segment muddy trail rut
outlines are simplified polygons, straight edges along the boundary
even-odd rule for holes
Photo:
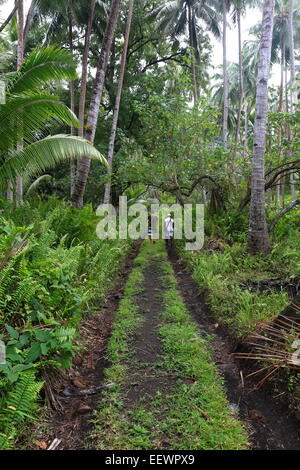
[[[198,323],[201,329],[208,334],[213,336],[213,358],[220,374],[224,378],[227,395],[231,407],[237,411],[241,420],[250,424],[250,439],[253,449],[268,450],[282,449],[291,450],[300,450],[300,429],[299,422],[294,417],[288,408],[274,398],[271,389],[267,386],[257,389],[257,380],[249,378],[243,379],[252,370],[247,370],[245,364],[234,358],[233,354],[236,349],[236,345],[228,336],[225,330],[213,321],[211,312],[202,295],[183,262],[179,260],[176,253],[172,252],[168,254],[173,266],[181,293],[191,314]]]
[[[106,385],[104,369],[110,365],[106,358],[107,347],[114,324],[115,313],[123,296],[123,290],[139,248],[138,244],[130,255],[118,280],[108,297],[106,303],[99,308],[99,314],[88,317],[83,324],[81,333],[85,341],[85,353],[76,356],[71,370],[52,391],[52,405],[57,409],[48,415],[45,425],[37,432],[37,440],[45,439],[45,434],[49,443],[58,438],[58,450],[95,449],[96,440],[89,437],[93,430],[95,418],[93,414],[98,407],[102,395],[101,386]],[[255,389],[256,381],[249,379],[241,380],[242,363],[232,357],[234,346],[223,329],[216,325],[204,300],[185,265],[171,252],[169,256],[175,275],[180,293],[189,314],[198,325],[200,334],[212,336],[213,358],[219,375],[223,377],[230,409],[244,424],[249,436],[250,448],[265,450],[281,449],[300,450],[300,425],[284,405],[276,401],[268,388]],[[126,411],[134,407],[140,401],[150,402],[157,392],[168,395],[173,390],[177,379],[176,375],[162,370],[153,372],[153,366],[159,362],[162,352],[162,344],[158,332],[159,325],[158,318],[162,311],[162,299],[164,287],[161,282],[162,271],[158,260],[151,260],[144,271],[143,287],[137,301],[139,313],[143,320],[134,333],[131,342],[133,364],[125,381],[124,388],[123,406]],[[164,441],[162,436],[159,446],[164,450]],[[157,448],[154,441],[153,449]]]
[[[163,393],[167,393],[174,382],[174,378],[170,375],[153,373],[151,366],[157,362],[162,352],[162,346],[157,332],[158,326],[158,317],[161,311],[162,302],[161,289],[159,286],[159,279],[162,273],[157,263],[151,262],[144,273],[143,291],[138,299],[139,312],[143,317],[143,323],[135,334],[131,345],[134,353],[134,358],[136,366],[128,378],[126,386],[126,402],[128,406],[136,403],[142,399],[150,400],[158,390]]]

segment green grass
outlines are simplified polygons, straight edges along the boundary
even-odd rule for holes
[[[106,379],[116,381],[117,386],[106,392],[101,401],[94,421],[95,427],[92,437],[97,440],[97,448],[105,449],[246,449],[248,440],[247,435],[241,423],[229,409],[223,383],[212,361],[210,339],[199,336],[197,324],[192,320],[179,293],[171,264],[167,260],[165,249],[162,243],[152,245],[146,242],[142,245],[141,253],[129,278],[125,294],[116,317],[114,329],[110,343],[108,356],[112,363],[106,371]],[[162,269],[162,275],[158,283],[162,288],[163,305],[159,318],[159,336],[162,342],[163,352],[155,364],[137,364],[132,352],[131,343],[132,335],[142,320],[137,311],[137,293],[141,293],[142,285],[142,274],[149,260],[157,260]],[[126,385],[130,377],[135,380],[149,369],[154,376],[164,378],[170,377],[170,386],[167,392],[158,390],[153,396],[145,396],[134,405],[126,403]],[[137,292],[132,289],[133,283]]]
[[[281,271],[277,272],[274,263],[270,261],[271,257],[253,256],[246,253],[242,245],[236,244],[232,247],[226,246],[224,251],[213,252],[203,251],[191,253],[181,250],[180,254],[192,269],[193,276],[200,289],[205,292],[208,302],[216,320],[227,326],[232,336],[239,340],[257,328],[262,323],[268,322],[275,318],[288,304],[288,297],[285,291],[267,291],[261,292],[247,287],[247,281],[263,281],[278,277]]]

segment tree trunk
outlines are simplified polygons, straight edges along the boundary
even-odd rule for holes
[[[95,10],[96,0],[91,0],[89,10],[88,22],[85,35],[85,40],[83,53],[82,60],[82,69],[80,90],[79,105],[79,117],[80,127],[78,131],[78,135],[82,137],[84,136],[84,120],[86,97],[86,92],[88,72],[88,58],[90,49],[91,41],[91,36]]]
[[[18,3],[16,2],[14,7],[13,9],[7,18],[2,24],[0,27],[0,33],[2,32],[9,23],[15,14],[18,8]]]
[[[111,187],[111,175],[115,141],[121,99],[127,56],[129,39],[131,27],[134,5],[134,0],[130,0],[129,5],[127,21],[124,40],[124,44],[122,54],[120,67],[120,71],[115,101],[111,132],[109,143],[108,157],[107,160],[109,164],[109,169],[108,173],[109,179],[105,186],[105,190],[103,203],[105,204],[109,203],[110,199]]]
[[[243,91],[244,87],[243,82],[243,64],[242,49],[241,26],[241,13],[239,8],[237,11],[238,39],[239,55],[239,104],[237,121],[237,125],[235,139],[237,145],[240,141],[240,135],[241,121],[243,102]]]
[[[294,0],[289,0],[288,19],[288,36],[290,55],[290,75],[291,97],[291,109],[293,112],[293,108],[297,103],[297,94],[295,89],[294,91],[295,85],[296,70],[295,67],[295,54],[294,41],[293,18],[294,4]]]
[[[223,48],[223,92],[224,96],[223,98],[224,102],[223,107],[223,123],[222,136],[224,148],[227,148],[227,144],[228,122],[228,82],[227,59],[227,45],[226,41],[227,31],[227,9],[226,0],[223,0],[222,4],[223,8]]]
[[[111,47],[115,32],[118,17],[121,3],[122,0],[112,0],[109,16],[103,41],[97,68],[96,77],[94,83],[94,87],[88,114],[86,129],[86,137],[92,144],[94,141],[103,89],[106,71]],[[86,158],[78,161],[77,175],[71,200],[74,207],[78,208],[82,208],[83,204],[83,199],[89,172],[90,164],[90,159]]]
[[[23,34],[24,47],[25,49],[28,34],[30,29],[31,24],[33,17],[36,4],[36,0],[32,0],[27,14],[25,26]]]
[[[24,4],[23,0],[18,0],[18,35],[17,56],[17,70],[19,70],[23,63],[24,59]]]
[[[73,40],[73,20],[71,10],[69,7],[68,12],[68,23],[69,45],[69,49],[72,56],[72,58],[74,53]],[[71,197],[73,191],[76,174],[76,168],[75,161],[71,159],[70,166],[70,191]],[[70,108],[72,112],[75,112],[75,97],[74,82],[72,79],[69,83],[70,99]],[[70,125],[70,135],[74,136],[74,127]]]
[[[290,0],[288,10],[288,39],[290,54],[290,83],[291,93],[290,92],[291,99],[291,104],[290,108],[292,113],[294,111],[294,107],[297,103],[297,94],[294,90],[295,84],[295,78],[296,74],[295,65],[294,39],[293,22],[294,0]],[[293,175],[291,173],[290,178],[290,184],[292,197],[292,201],[296,201],[296,194]],[[289,143],[290,148],[293,136],[292,135],[290,125],[289,128],[289,137],[288,135]],[[291,151],[289,148],[289,158],[291,155]]]
[[[198,90],[196,73],[195,56],[195,47],[193,39],[192,28],[192,15],[193,15],[191,6],[192,5],[188,4],[188,17],[189,39],[189,44],[191,49],[192,57],[192,61],[191,68],[192,72],[193,94],[194,105],[197,105],[199,97],[198,94]]]
[[[250,114],[250,110],[248,111],[248,103],[246,98],[245,96],[244,105],[245,118],[244,123],[244,139],[243,152],[243,156],[245,159],[248,148],[248,123],[249,119],[248,115]],[[249,107],[250,109],[250,105]]]
[[[280,62],[280,85],[279,94],[278,111],[280,114],[283,110],[283,99],[284,77],[284,50],[283,35],[281,32],[280,45],[280,55],[281,53]],[[282,178],[278,182],[276,189],[276,204],[280,206],[280,195],[284,190],[284,183]],[[281,161],[282,159],[282,129],[279,124],[278,131],[278,151]]]
[[[264,158],[266,142],[266,132],[268,101],[268,83],[270,63],[274,13],[274,6],[275,0],[264,0],[263,8],[262,32],[260,45],[257,77],[256,98],[256,110],[254,126],[253,160],[252,167],[251,194],[249,226],[248,248],[251,253],[267,253],[270,249],[269,237],[266,219],[265,206],[265,181]]]
[[[23,63],[24,59],[24,4],[23,0],[18,0],[18,35],[17,58],[17,70],[19,70]],[[21,175],[17,175],[16,180],[16,202],[17,206],[23,205],[23,180]],[[20,133],[20,137],[18,137],[19,141],[17,147],[19,151],[23,149],[22,133]]]

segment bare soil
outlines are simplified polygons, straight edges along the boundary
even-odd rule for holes
[[[163,311],[162,300],[162,295],[165,288],[161,283],[161,279],[162,273],[157,262],[152,261],[144,272],[143,292],[138,299],[139,312],[143,317],[143,322],[134,337],[131,346],[134,352],[134,367],[130,369],[130,373],[127,379],[127,383],[124,391],[126,395],[126,400],[127,406],[135,405],[139,400],[151,399],[158,390],[166,395],[170,391],[177,377],[170,374],[160,373],[157,370],[153,371],[153,365],[159,361],[161,350],[161,343],[157,333],[159,325],[158,320],[159,314]]]

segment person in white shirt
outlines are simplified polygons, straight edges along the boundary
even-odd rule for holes
[[[171,247],[172,245],[172,241],[174,233],[174,221],[172,218],[170,212],[165,219],[164,222],[164,238],[166,241],[166,245],[167,247]]]

